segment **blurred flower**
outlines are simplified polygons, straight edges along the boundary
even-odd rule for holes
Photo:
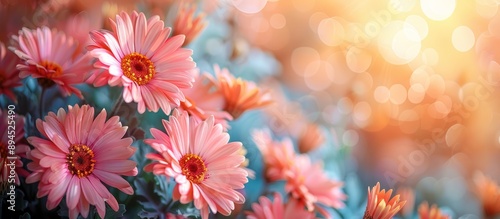
[[[384,188],[381,192],[380,189],[380,183],[378,182],[372,189],[368,188],[368,198],[367,205],[363,219],[390,219],[396,215],[404,206],[407,200],[400,200],[400,196],[396,195],[391,199],[392,192],[393,190],[391,189],[386,192]]]
[[[262,154],[266,170],[265,171],[266,180],[269,182],[272,182],[285,179],[288,173],[292,168],[294,164],[295,160],[295,154],[292,142],[289,138],[284,138],[281,142],[273,141],[272,137],[268,130],[255,130],[252,134],[253,140],[258,148]]]
[[[428,202],[425,201],[419,205],[418,212],[420,219],[449,219],[450,217],[446,215],[442,214],[438,207],[434,204],[429,208],[429,206]]]
[[[195,17],[196,6],[192,4],[187,3],[181,0],[179,11],[175,19],[173,29],[173,36],[183,34],[186,38],[183,45],[187,45],[195,39],[205,27],[207,25],[207,21],[205,21],[203,13]]]
[[[15,183],[16,185],[20,185],[19,175],[25,177],[30,174],[23,168],[23,164],[20,157],[26,157],[26,153],[31,149],[22,141],[24,137],[24,117],[19,115],[8,113],[14,111],[0,110],[0,130],[2,134],[0,141],[0,193],[6,189],[9,184]],[[11,170],[14,170],[14,181],[9,181]],[[12,161],[15,165],[10,165]],[[14,126],[14,129],[10,128]]]
[[[397,189],[396,194],[399,194],[401,200],[406,200],[406,204],[402,208],[399,213],[402,215],[407,216],[411,215],[412,214],[415,200],[415,195],[413,190],[409,187],[401,187]]]
[[[262,195],[259,199],[259,204],[255,203],[252,204],[252,212],[250,211],[245,212],[248,219],[279,219],[290,218],[311,219],[315,218],[314,213],[308,211],[304,208],[296,205],[298,204],[296,200],[292,199],[286,204],[283,203],[283,200],[280,193],[275,193],[272,201],[268,198]]]
[[[164,23],[156,15],[147,20],[144,14],[135,11],[130,15],[124,12],[116,16],[116,22],[111,20],[112,32],[104,30],[91,32],[91,38],[95,42],[88,47],[92,55],[100,59],[94,66],[107,70],[101,73],[94,74],[92,78],[95,86],[102,86],[107,83],[112,86],[124,86],[123,95],[125,102],[129,103],[133,101],[138,103],[138,112],[142,114],[147,109],[156,113],[160,107],[165,114],[170,114],[171,108],[170,104],[177,106],[186,99],[180,89],[191,88],[194,81],[193,75],[189,72],[196,66],[191,57],[192,51],[180,48],[184,40],[184,36],[176,36],[169,38],[171,28],[164,28]]]
[[[193,70],[195,81],[192,88],[181,89],[186,99],[185,101],[181,101],[180,108],[181,109],[186,111],[194,118],[199,122],[200,122],[206,119],[213,114],[216,124],[221,124],[226,131],[229,126],[227,121],[232,120],[232,116],[230,114],[223,110],[224,104],[224,97],[220,91],[216,89],[215,84],[210,80],[208,74],[200,74],[199,69]]]
[[[22,85],[20,76],[18,76],[19,72],[16,68],[16,65],[20,63],[19,58],[13,53],[7,51],[5,45],[0,41],[0,94],[4,94],[12,100],[16,100],[15,94],[13,93],[11,89]]]
[[[175,109],[167,122],[163,121],[166,134],[154,128],[150,130],[154,138],[144,141],[159,153],[146,154],[147,158],[154,160],[151,164],[145,166],[143,170],[175,178],[176,183],[172,197],[184,204],[194,201],[195,207],[201,211],[202,218],[207,219],[209,215],[209,208],[214,213],[220,213],[227,216],[234,210],[236,204],[243,204],[246,198],[236,189],[242,189],[247,181],[247,171],[239,167],[246,158],[237,153],[243,145],[239,142],[228,143],[229,137],[220,124],[215,124],[213,115],[203,122],[198,123],[184,111],[179,111]]]
[[[241,147],[237,153],[245,157],[245,161],[240,164],[240,167],[244,168],[248,173],[248,177],[252,179],[256,178],[255,177],[255,171],[254,171],[251,169],[247,168],[249,164],[249,161],[247,157],[246,158],[247,153],[247,149],[246,151],[245,147]]]
[[[497,183],[480,173],[475,174],[473,179],[475,184],[475,191],[479,198],[482,203],[483,210],[485,217],[491,217],[496,215],[500,213],[500,189]]]
[[[106,121],[106,113],[104,109],[94,120],[94,108],[87,105],[81,107],[77,105],[73,107],[69,105],[67,114],[62,108],[56,114],[51,112],[45,117],[45,121],[38,119],[36,125],[39,131],[46,139],[39,138],[33,136],[28,138],[29,143],[35,147],[28,155],[34,161],[28,164],[28,168],[34,172],[26,179],[27,184],[39,181],[37,197],[48,196],[47,203],[47,209],[54,209],[61,201],[66,193],[66,204],[69,210],[69,218],[77,218],[79,214],[86,218],[89,213],[89,205],[95,205],[100,218],[104,218],[106,210],[105,201],[114,211],[118,211],[119,207],[116,199],[106,188],[103,183],[116,188],[129,195],[134,194],[133,189],[126,180],[119,176],[137,176],[136,162],[128,160],[135,152],[135,148],[131,147],[132,139],[123,137],[128,127],[123,127],[119,121],[119,117],[115,116]]]
[[[285,190],[290,193],[292,198],[296,199],[310,211],[316,210],[325,215],[328,216],[327,211],[317,204],[321,204],[327,206],[335,208],[341,208],[345,206],[343,202],[347,198],[341,189],[343,183],[338,181],[332,180],[327,177],[323,170],[322,163],[317,163],[313,164],[307,155],[298,155],[295,160],[292,170],[287,176]]]
[[[59,21],[58,25],[58,29],[65,30],[65,33],[73,38],[78,44],[78,50],[83,51],[85,50],[85,46],[91,43],[89,32],[92,30],[98,29],[102,27],[102,18],[100,14],[85,11],[85,12],[70,16],[67,20]]]
[[[247,110],[253,109],[267,105],[272,103],[271,97],[268,92],[262,92],[253,82],[242,80],[244,79],[238,78],[237,79],[225,68],[221,70],[219,66],[215,65],[214,68],[218,81],[216,84],[223,94],[225,98],[226,103],[224,109],[232,115],[235,120]]]
[[[83,83],[86,79],[89,73],[93,68],[91,64],[91,58],[87,53],[83,53],[77,49],[77,43],[63,32],[55,30],[51,30],[46,26],[33,30],[25,28],[21,29],[18,36],[14,36],[15,46],[9,48],[13,51],[25,62],[22,64],[18,64],[17,67],[20,71],[20,78],[31,76],[38,79],[38,82],[42,87],[47,88],[57,84],[65,96],[69,96],[74,92],[79,98],[83,98],[81,92],[72,85]]]
[[[303,129],[298,139],[298,148],[300,153],[306,153],[315,149],[321,145],[323,143],[325,139],[321,130],[318,125],[313,123],[308,123]]]

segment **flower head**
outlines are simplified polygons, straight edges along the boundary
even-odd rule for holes
[[[77,48],[78,44],[70,37],[63,32],[54,29],[52,30],[45,26],[34,30],[24,28],[19,31],[19,35],[13,37],[17,45],[9,48],[15,52],[24,63],[16,65],[20,72],[19,77],[24,78],[30,76],[38,79],[38,83],[45,88],[51,87],[57,85],[61,90],[64,95],[68,96],[73,93],[80,98],[84,98],[81,93],[74,85],[84,82],[88,76],[88,73],[93,70],[91,62],[91,57]]]
[[[406,201],[401,201],[399,195],[395,195],[391,200],[392,188],[386,192],[384,188],[381,192],[380,189],[380,183],[377,183],[372,189],[368,188],[368,198],[367,205],[363,219],[390,219],[396,215],[405,205]]]
[[[15,96],[11,89],[22,85],[21,79],[18,75],[20,71],[16,69],[16,65],[20,62],[19,58],[13,53],[7,50],[4,44],[0,41],[0,94],[4,94],[12,100],[16,100]]]
[[[325,141],[325,137],[323,135],[319,126],[313,123],[308,123],[303,129],[298,139],[298,148],[301,153],[306,153],[315,149],[321,145]]]
[[[95,66],[106,70],[91,76],[95,86],[102,86],[107,83],[112,86],[123,85],[123,99],[128,103],[133,101],[138,103],[138,113],[144,113],[146,109],[156,112],[161,108],[165,114],[170,114],[172,104],[178,107],[185,98],[180,89],[191,88],[194,78],[190,71],[196,67],[191,57],[192,51],[180,48],[184,41],[184,36],[180,35],[169,38],[171,28],[164,28],[164,24],[157,15],[146,20],[145,14],[134,12],[130,15],[123,12],[116,16],[116,22],[111,19],[111,25],[113,32],[103,30],[91,32],[91,38],[95,42],[88,47],[92,55],[99,59]]]
[[[314,213],[308,211],[302,206],[298,206],[298,202],[292,198],[287,204],[284,204],[281,196],[279,193],[275,193],[272,201],[268,198],[264,196],[259,198],[259,203],[252,203],[252,212],[248,211],[246,214],[248,219],[274,219],[293,218],[310,219],[314,219],[315,217]]]
[[[406,204],[404,206],[400,211],[400,214],[403,215],[410,215],[412,214],[415,200],[415,195],[413,190],[409,187],[399,187],[396,192],[396,194],[399,194],[401,200],[406,200]]]
[[[294,164],[295,160],[295,154],[294,150],[293,145],[290,139],[286,138],[279,142],[272,139],[271,135],[268,130],[257,130],[252,133],[253,140],[258,148],[262,154],[266,170],[265,169],[266,179],[270,182],[286,179]]]
[[[0,192],[5,190],[8,185],[12,183],[9,179],[12,172],[14,173],[14,182],[16,185],[20,185],[19,175],[26,177],[29,173],[23,168],[23,164],[20,157],[25,157],[27,152],[29,151],[29,146],[23,142],[24,136],[24,117],[10,113],[14,111],[6,111],[0,110],[0,130],[2,134],[0,141]],[[13,167],[9,164],[13,162]],[[10,128],[14,126],[14,129]]]
[[[117,116],[112,117],[107,122],[105,109],[94,119],[94,108],[87,105],[80,107],[76,105],[73,107],[69,106],[67,112],[61,108],[56,114],[51,112],[42,120],[38,118],[36,126],[45,139],[30,136],[27,141],[35,147],[28,155],[34,161],[27,166],[33,173],[27,177],[26,182],[31,183],[39,181],[37,197],[48,196],[47,205],[48,210],[55,208],[61,201],[66,193],[66,201],[70,214],[70,218],[77,218],[79,214],[86,218],[89,213],[89,205],[95,205],[100,218],[104,218],[106,209],[105,202],[107,202],[113,210],[117,211],[119,206],[116,199],[106,188],[103,183],[116,188],[129,195],[133,194],[133,190],[129,183],[119,175],[130,176],[137,175],[136,163],[128,159],[134,154],[135,148],[131,147],[132,139],[128,137],[122,139],[128,127],[122,127]]]
[[[438,207],[434,204],[430,207],[429,206],[428,202],[425,201],[419,205],[418,212],[420,219],[448,219],[451,218],[447,215],[443,214],[442,213]]]
[[[292,169],[289,173],[286,180],[285,191],[289,192],[293,198],[298,200],[303,207],[305,206],[309,211],[317,210],[324,214],[326,212],[317,204],[321,203],[323,205],[335,208],[341,208],[346,205],[342,202],[347,198],[341,189],[343,183],[328,178],[324,171],[321,163],[312,164],[310,158],[306,155],[300,155],[296,157],[294,165]]]
[[[272,103],[271,97],[268,92],[263,92],[252,82],[246,81],[240,78],[236,78],[226,69],[220,69],[217,65],[214,67],[218,82],[216,83],[219,89],[225,97],[225,105],[224,110],[231,114],[235,120],[240,116],[246,111],[268,105],[268,104]]]
[[[497,183],[480,173],[474,174],[475,191],[482,203],[484,215],[487,217],[491,217],[496,215],[500,213],[500,189]]]
[[[181,0],[179,11],[175,19],[173,29],[174,29],[173,36],[182,34],[186,36],[185,40],[184,45],[186,45],[193,41],[200,33],[205,27],[208,23],[204,20],[204,16],[203,14],[195,16],[196,7],[192,4],[187,3]]]
[[[182,101],[179,108],[188,112],[192,117],[200,122],[206,119],[213,114],[216,124],[221,124],[225,129],[229,128],[228,121],[232,120],[232,116],[230,114],[223,110],[224,104],[224,98],[221,92],[218,89],[217,91],[214,82],[208,79],[211,78],[206,74],[200,74],[198,68],[193,72],[195,79],[195,81],[192,88],[182,89],[181,90],[186,98],[186,100]]]
[[[154,128],[150,130],[154,138],[144,141],[158,152],[146,155],[146,157],[155,161],[148,165],[144,169],[155,174],[159,174],[174,178],[177,184],[174,188],[173,198],[185,204],[193,201],[196,208],[201,210],[202,219],[208,218],[209,209],[214,213],[218,212],[227,216],[234,210],[236,204],[243,204],[246,198],[236,189],[242,189],[247,181],[247,171],[240,167],[246,158],[238,153],[242,146],[240,142],[229,142],[229,137],[220,124],[215,124],[213,115],[203,122],[198,123],[184,111],[174,110],[168,121],[163,122],[166,133]]]

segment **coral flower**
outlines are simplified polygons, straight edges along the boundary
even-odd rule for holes
[[[15,114],[14,111],[9,110],[4,111],[0,110],[0,130],[2,134],[0,141],[0,191],[4,191],[9,184],[15,183],[16,185],[20,185],[19,175],[26,177],[29,173],[23,169],[23,164],[20,159],[26,155],[29,150],[29,146],[23,143],[24,133],[24,117]]]
[[[105,203],[106,201],[113,210],[117,211],[119,207],[116,199],[106,188],[103,183],[116,188],[129,195],[133,194],[133,189],[127,181],[119,175],[134,176],[138,173],[135,161],[127,160],[135,153],[135,148],[131,147],[132,139],[128,137],[122,139],[128,127],[123,127],[119,121],[119,117],[115,116],[106,121],[106,113],[104,109],[94,120],[94,108],[87,105],[81,107],[77,105],[73,107],[69,106],[67,114],[62,108],[56,113],[50,112],[43,121],[38,118],[36,126],[45,139],[30,136],[27,141],[35,147],[28,155],[34,161],[27,165],[30,170],[34,171],[26,180],[27,184],[39,181],[37,197],[48,196],[46,209],[53,209],[58,205],[66,194],[66,204],[69,210],[70,218],[77,218],[79,214],[86,218],[89,213],[89,205],[95,205],[100,218],[104,218],[106,210]]]
[[[167,133],[153,128],[150,133],[155,137],[144,141],[158,152],[145,155],[154,162],[145,166],[144,170],[174,178],[177,183],[174,189],[173,198],[185,204],[194,201],[195,207],[201,211],[202,218],[207,219],[209,215],[209,209],[214,213],[218,212],[227,216],[234,210],[236,204],[243,204],[246,198],[236,189],[242,189],[247,181],[247,171],[240,167],[246,158],[238,153],[242,145],[239,141],[228,143],[229,137],[220,124],[215,124],[213,115],[203,122],[198,123],[184,111],[179,111],[175,109],[168,121],[162,121]]]
[[[179,7],[180,7],[179,12],[174,22],[173,31],[173,35],[181,35],[179,34],[185,35],[186,39],[185,40],[184,45],[187,45],[195,39],[205,27],[208,23],[204,20],[204,16],[203,14],[195,16],[196,7],[193,5],[182,1]]]
[[[378,182],[372,189],[368,188],[368,198],[367,205],[363,219],[390,219],[396,215],[404,206],[407,200],[401,201],[399,195],[395,195],[391,200],[392,188],[386,192],[384,188],[384,190],[380,191],[380,183]]]
[[[447,215],[442,214],[442,213],[438,207],[434,204],[429,208],[429,204],[425,201],[419,205],[418,212],[420,219],[447,219],[451,218]]]
[[[397,189],[396,194],[399,194],[401,200],[406,200],[406,202],[405,206],[401,209],[399,213],[404,216],[410,215],[412,214],[415,200],[415,196],[414,192],[411,188],[407,187],[401,187]]]
[[[298,139],[298,148],[300,153],[306,153],[315,149],[319,147],[323,143],[325,139],[321,130],[318,125],[317,125],[313,123],[308,123],[303,129]]]
[[[221,124],[225,129],[229,128],[228,121],[232,120],[232,116],[230,114],[223,110],[224,104],[224,97],[220,91],[216,89],[215,84],[209,79],[210,77],[206,74],[200,74],[199,70],[197,69],[191,73],[195,76],[195,81],[192,88],[185,89],[181,89],[186,99],[186,100],[181,102],[180,109],[187,111],[189,114],[199,122],[200,122],[206,119],[213,114],[216,124]]]
[[[252,133],[253,140],[258,148],[262,154],[266,170],[265,169],[266,179],[270,182],[272,182],[285,179],[291,170],[294,164],[296,155],[293,146],[291,139],[285,138],[281,142],[275,141],[274,142],[268,130],[257,130]]]
[[[497,183],[482,174],[478,173],[474,175],[475,191],[482,203],[484,215],[487,217],[491,217],[495,216],[500,213],[500,189]]]
[[[92,55],[99,59],[95,66],[106,70],[92,76],[95,86],[102,86],[107,83],[112,86],[123,85],[123,99],[128,103],[133,101],[138,103],[138,113],[144,113],[146,108],[150,111],[156,112],[161,108],[165,114],[170,114],[172,104],[178,107],[185,98],[180,89],[191,88],[194,80],[193,76],[190,72],[196,67],[191,57],[192,51],[180,48],[186,38],[182,35],[169,38],[171,28],[164,28],[164,24],[157,15],[146,20],[145,14],[134,12],[130,15],[124,12],[116,16],[116,22],[110,19],[113,32],[103,30],[91,32],[91,37],[94,42],[88,47]]]
[[[317,204],[321,204],[327,206],[335,208],[341,208],[345,206],[343,202],[347,198],[341,189],[343,183],[328,178],[323,170],[322,164],[318,163],[312,164],[310,158],[306,155],[298,155],[292,169],[286,180],[285,191],[289,192],[294,199],[296,199],[305,207],[310,211],[316,210],[325,215],[328,216],[327,211]]]
[[[15,94],[13,93],[11,89],[22,85],[20,76],[18,77],[19,72],[16,68],[16,65],[21,62],[18,57],[14,54],[6,50],[5,45],[0,41],[0,94],[4,94],[12,100],[16,100]]]
[[[240,78],[236,78],[226,69],[221,69],[216,64],[215,71],[218,81],[217,83],[218,87],[224,96],[226,101],[225,105],[224,110],[228,112],[236,119],[240,116],[246,111],[268,105],[268,104],[272,103],[271,96],[268,92],[263,92],[252,82],[246,81]]]
[[[19,35],[13,37],[17,45],[9,48],[15,52],[24,63],[16,65],[20,72],[19,77],[24,78],[30,76],[37,79],[39,84],[45,88],[51,87],[57,85],[64,95],[68,96],[73,93],[80,98],[84,98],[81,93],[74,85],[84,82],[89,74],[93,69],[91,61],[93,59],[87,54],[78,49],[78,44],[64,33],[56,30],[51,30],[45,26],[34,30],[24,28],[19,31]]]
[[[308,211],[304,208],[299,206],[296,200],[292,199],[285,205],[280,194],[275,192],[273,202],[268,198],[264,196],[259,198],[259,203],[253,203],[252,208],[253,212],[248,211],[246,214],[248,219],[278,219],[291,218],[310,219],[314,219],[315,217],[314,213]]]

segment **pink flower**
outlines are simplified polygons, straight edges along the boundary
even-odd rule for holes
[[[96,206],[99,216],[104,219],[105,213],[105,202],[107,202],[113,210],[117,211],[119,207],[116,199],[106,188],[103,183],[116,188],[129,195],[133,194],[133,189],[127,181],[119,175],[134,176],[138,173],[135,161],[127,160],[135,153],[135,148],[131,147],[132,139],[128,137],[122,139],[128,127],[122,127],[117,116],[111,117],[107,122],[105,109],[94,119],[94,108],[87,105],[80,107],[76,104],[73,108],[69,105],[67,114],[62,108],[56,113],[50,112],[44,121],[38,119],[36,124],[37,128],[45,139],[30,136],[28,140],[35,148],[28,155],[34,161],[27,166],[33,172],[26,180],[27,184],[39,181],[37,197],[48,196],[47,203],[47,209],[53,209],[58,205],[66,193],[66,204],[69,210],[70,218],[77,218],[79,214],[86,218],[89,213],[89,205]]]
[[[291,218],[310,219],[314,219],[315,217],[314,213],[307,211],[303,206],[301,207],[296,200],[292,199],[286,204],[284,204],[281,195],[275,192],[273,202],[268,198],[264,196],[259,198],[259,203],[253,203],[252,208],[253,212],[246,212],[248,219],[278,219]]]
[[[220,69],[217,65],[214,67],[217,78],[217,85],[219,90],[221,91],[225,98],[225,105],[224,110],[231,114],[235,120],[236,119],[248,110],[258,108],[272,103],[271,97],[269,93],[261,91],[253,82],[246,81],[240,78],[236,78],[226,69]]]
[[[77,44],[71,37],[67,37],[65,33],[55,30],[51,30],[46,26],[33,30],[25,28],[19,31],[19,36],[13,36],[16,43],[15,47],[9,47],[25,62],[22,64],[18,64],[17,67],[20,71],[19,77],[24,78],[30,76],[38,79],[38,82],[42,87],[47,88],[56,85],[60,88],[62,93],[67,96],[71,95],[72,93],[76,94],[79,98],[83,98],[81,92],[73,85],[85,82],[89,72],[92,71],[91,57],[77,49]]]
[[[483,213],[486,217],[493,217],[496,215],[500,214],[500,187],[497,182],[481,173],[478,172],[473,175],[474,191],[477,197],[480,201],[482,207]]]
[[[195,81],[192,88],[185,89],[181,89],[187,100],[181,102],[180,109],[187,111],[193,118],[200,122],[206,119],[213,114],[216,124],[221,124],[225,129],[229,128],[228,121],[232,120],[232,116],[228,113],[223,110],[224,104],[224,97],[220,91],[216,89],[214,82],[208,79],[210,78],[207,73],[201,74],[199,72],[199,68],[192,72],[194,73]]]
[[[434,204],[431,206],[430,207],[427,201],[423,201],[419,206],[418,210],[419,218],[422,219],[450,219],[450,216],[447,215],[441,212],[441,210]]]
[[[323,170],[322,164],[318,163],[312,164],[310,158],[306,155],[300,155],[296,157],[294,165],[291,172],[287,177],[287,181],[285,187],[285,191],[289,192],[293,198],[297,199],[298,201],[310,211],[317,210],[323,214],[328,215],[328,213],[316,204],[320,203],[323,205],[335,208],[341,208],[345,206],[343,202],[347,198],[341,189],[343,183],[338,181],[332,180],[327,177]]]
[[[363,219],[390,219],[394,217],[398,212],[400,210],[405,206],[406,201],[400,200],[400,196],[398,194],[391,198],[392,192],[392,188],[386,192],[384,188],[384,190],[380,191],[380,183],[377,183],[372,189],[368,188],[368,198],[367,205]]]
[[[415,195],[413,190],[409,187],[399,187],[396,192],[396,194],[399,194],[401,199],[404,200],[406,200],[406,203],[404,207],[400,210],[400,214],[404,216],[407,216],[412,214],[414,206],[415,199]]]
[[[298,142],[298,148],[301,153],[306,153],[312,151],[322,145],[325,140],[325,138],[320,128],[317,124],[311,123],[307,123],[309,124],[305,124],[297,140]]]
[[[130,15],[124,12],[116,16],[116,22],[111,19],[111,25],[113,32],[103,30],[91,32],[91,38],[95,42],[88,47],[92,55],[99,59],[95,66],[107,70],[92,76],[95,86],[102,86],[107,83],[112,86],[123,85],[123,99],[128,103],[133,101],[138,103],[138,113],[144,113],[146,108],[150,111],[156,112],[161,108],[165,114],[169,114],[171,110],[170,104],[177,106],[186,99],[180,89],[191,88],[194,78],[190,72],[196,65],[191,59],[192,50],[180,48],[184,41],[184,35],[176,36],[169,38],[171,28],[164,28],[164,24],[157,15],[146,20],[145,14],[134,12]]]
[[[4,111],[0,110],[0,131],[2,134],[0,141],[0,191],[13,182],[17,185],[20,185],[19,175],[26,177],[29,173],[23,168],[23,164],[20,157],[25,157],[26,153],[30,150],[28,145],[24,144],[24,116],[15,115],[15,111],[6,110]],[[14,178],[9,180],[9,176],[12,171]],[[9,165],[13,161],[13,166]]]
[[[253,140],[258,148],[262,154],[266,170],[265,169],[266,178],[269,182],[273,182],[279,180],[284,180],[287,176],[291,170],[294,164],[296,155],[293,146],[291,139],[285,138],[281,142],[275,141],[274,142],[268,130],[257,130],[252,133]]]
[[[16,100],[15,94],[13,93],[11,89],[22,85],[20,76],[18,76],[19,72],[16,68],[16,64],[20,63],[19,58],[14,54],[9,51],[7,51],[5,45],[0,41],[0,94],[4,94],[12,100]]]
[[[213,115],[199,124],[185,112],[174,110],[168,121],[162,121],[167,133],[154,128],[150,130],[154,138],[144,141],[159,153],[151,153],[145,156],[155,162],[145,166],[144,170],[156,174],[174,178],[177,184],[174,188],[173,198],[185,204],[194,201],[195,207],[201,211],[202,218],[206,219],[209,215],[209,209],[214,213],[218,212],[227,216],[235,209],[235,204],[243,204],[246,198],[236,189],[242,189],[247,181],[247,171],[240,167],[246,158],[238,153],[242,145],[239,141],[228,143],[229,137],[220,124],[215,124]]]
[[[179,8],[179,11],[176,18],[174,22],[174,31],[173,36],[182,34],[186,36],[186,39],[183,45],[187,45],[195,39],[205,27],[207,23],[204,19],[204,15],[199,15],[195,17],[196,6],[192,4],[181,1]]]

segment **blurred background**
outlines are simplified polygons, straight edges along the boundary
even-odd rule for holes
[[[479,199],[475,194],[473,178],[480,172],[499,183],[500,145],[499,100],[500,76],[500,16],[498,0],[358,0],[354,1],[332,0],[197,0],[198,12],[205,14],[208,25],[195,40],[188,45],[194,52],[193,57],[200,69],[213,73],[213,63],[227,68],[236,76],[257,82],[259,86],[272,92],[276,104],[258,111],[246,113],[239,119],[231,123],[231,139],[241,141],[247,146],[250,168],[261,174],[262,170],[261,157],[248,131],[254,128],[269,127],[276,136],[290,136],[299,147],[321,139],[310,155],[323,162],[329,175],[345,182],[345,191],[349,197],[347,208],[336,212],[344,218],[350,218],[363,212],[367,186],[372,186],[378,181],[386,188],[413,187],[416,192],[417,203],[424,199],[443,207],[454,218],[483,218]],[[178,1],[158,0],[135,1],[63,0],[21,1],[27,7],[20,7],[18,1],[1,0],[0,14],[1,42],[7,42],[22,26],[31,27],[47,25],[80,33],[84,41],[89,30],[107,27],[108,19],[120,11],[140,10],[149,15],[160,15],[170,27],[176,15]],[[110,108],[114,97],[119,96],[119,90],[104,88],[98,89],[82,86],[83,90],[87,89],[86,100],[104,108]],[[160,124],[157,115],[140,115],[141,127],[145,130]],[[250,200],[255,201],[259,194],[248,191],[262,189],[264,183],[258,178],[251,182],[247,191]],[[60,21],[80,17],[87,21],[76,26]]]

